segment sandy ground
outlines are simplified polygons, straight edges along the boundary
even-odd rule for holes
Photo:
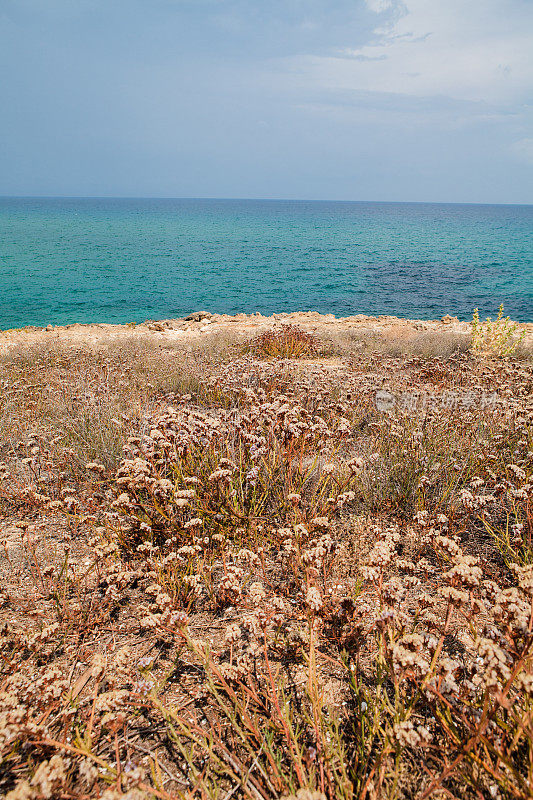
[[[307,312],[283,313],[265,317],[258,313],[252,315],[240,314],[233,316],[196,312],[186,318],[144,322],[140,324],[75,324],[42,328],[31,327],[0,331],[0,353],[5,353],[15,346],[51,343],[60,343],[67,346],[97,345],[117,341],[131,340],[149,335],[164,343],[192,342],[213,334],[226,335],[239,338],[286,324],[296,325],[305,330],[319,334],[375,334],[389,340],[401,340],[424,332],[469,335],[472,325],[447,315],[440,320],[409,320],[387,315],[371,316],[361,314],[341,318],[309,311]],[[519,328],[526,331],[526,340],[533,343],[533,323],[522,323]]]

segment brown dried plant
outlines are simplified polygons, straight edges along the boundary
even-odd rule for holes
[[[530,798],[533,778],[533,406],[533,370],[521,361],[483,362],[464,353],[445,358],[355,353],[341,363],[324,358],[306,363],[291,360],[312,351],[249,352],[242,356],[139,348],[134,351],[19,352],[2,362],[0,501],[3,581],[1,593],[0,790],[8,800],[155,798],[238,798],[303,800],[437,798]],[[398,400],[383,409],[375,399],[384,389]]]

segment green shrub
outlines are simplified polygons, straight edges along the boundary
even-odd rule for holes
[[[478,309],[474,309],[472,324],[472,352],[481,357],[493,356],[500,357],[506,357],[512,354],[525,337],[525,330],[521,334],[517,333],[519,325],[511,321],[509,316],[503,318],[503,303],[499,308],[497,317],[493,322],[489,316],[484,322],[480,321]]]

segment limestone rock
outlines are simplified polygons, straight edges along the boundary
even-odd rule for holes
[[[212,316],[211,312],[202,311],[198,311],[192,313],[185,317],[185,320],[188,321],[199,322]]]

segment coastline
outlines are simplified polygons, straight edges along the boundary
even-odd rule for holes
[[[472,323],[460,321],[457,317],[446,315],[441,320],[418,320],[386,315],[373,316],[362,314],[342,317],[310,311],[274,314],[268,317],[260,314],[239,314],[232,316],[201,311],[192,313],[185,318],[180,318],[124,324],[92,323],[87,324],[75,323],[63,326],[31,327],[0,331],[0,354],[22,345],[41,345],[59,343],[67,347],[86,346],[100,347],[113,342],[137,339],[148,336],[159,340],[162,344],[192,344],[213,334],[239,339],[255,335],[284,324],[295,325],[306,331],[325,336],[347,335],[360,336],[377,336],[386,341],[407,341],[422,334],[451,335],[459,337],[471,335]],[[525,343],[533,343],[533,323],[519,323],[519,331],[525,331]]]

